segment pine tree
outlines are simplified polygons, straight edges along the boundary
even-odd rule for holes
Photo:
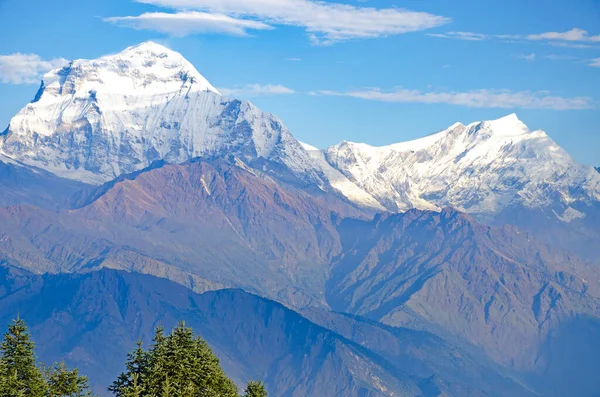
[[[1,396],[6,397],[15,397],[19,396],[36,397],[43,397],[46,391],[46,385],[42,371],[38,368],[34,351],[35,345],[31,338],[26,326],[23,320],[19,319],[11,324],[0,346],[0,366],[2,382]]]
[[[59,363],[46,370],[47,397],[91,397],[91,392],[88,385],[88,379],[84,376],[80,376],[77,369],[69,370],[64,363]]]
[[[164,334],[164,328],[160,325],[156,329],[152,347],[148,353],[148,369],[147,374],[148,376],[146,388],[147,395],[158,396],[169,396],[173,395],[174,390],[171,383],[169,369],[172,364],[168,361],[171,360],[167,351],[167,347],[168,341]]]
[[[1,396],[5,395],[7,390],[8,384],[8,371],[6,367],[6,366],[2,360],[0,360],[0,396]]]
[[[237,389],[234,383],[228,379],[220,366],[219,360],[210,349],[207,343],[194,335],[192,330],[182,322],[166,337],[162,337],[160,331],[150,352],[152,367],[149,382],[149,395],[163,392],[166,396],[166,389],[175,391],[174,396],[187,397],[238,397]]]
[[[128,356],[126,363],[126,372],[120,374],[118,379],[107,389],[119,397],[127,397],[139,395],[143,392],[144,384],[148,370],[148,359],[149,361],[148,353],[144,351],[142,342],[138,341],[135,349]]]
[[[250,381],[252,382],[249,382],[244,393],[244,397],[266,397],[269,395],[268,394],[263,383],[255,381]]]
[[[117,397],[239,397],[237,387],[225,374],[221,367],[218,359],[204,340],[194,335],[193,331],[182,322],[165,337],[162,327],[157,328],[153,343],[148,352],[144,351],[141,344],[129,355],[126,365],[128,370],[121,375],[109,389]]]
[[[88,384],[87,378],[79,375],[78,370],[69,370],[63,363],[44,369],[36,362],[34,351],[35,346],[24,322],[18,318],[9,328],[0,346],[0,396],[5,397],[92,397]]]

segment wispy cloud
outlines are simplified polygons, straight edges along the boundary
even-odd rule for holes
[[[600,69],[600,58],[595,58],[590,61],[589,66],[594,67],[599,67]]]
[[[240,97],[255,97],[259,96],[282,95],[287,95],[296,93],[294,90],[285,86],[281,85],[275,85],[269,84],[265,85],[257,84],[250,84],[242,87],[226,88],[219,88],[220,93],[225,96]]]
[[[249,36],[248,30],[265,30],[274,29],[269,25],[258,21],[234,18],[226,15],[192,11],[192,12],[167,13],[161,12],[151,12],[142,14],[138,16],[112,17],[103,20],[109,22],[139,30],[152,30],[157,31],[175,36],[184,36],[192,34],[209,33],[216,33],[227,34],[237,36]]]
[[[322,90],[317,93],[322,95],[352,97],[366,100],[386,102],[403,103],[448,104],[473,108],[504,108],[508,109],[515,108],[564,110],[589,109],[594,107],[594,99],[587,97],[577,97],[569,98],[553,96],[548,91],[521,91],[517,92],[508,90],[478,90],[463,92],[425,92],[417,90],[411,90],[400,87],[392,91],[384,91],[380,89],[372,89],[342,92]]]
[[[9,84],[39,84],[43,74],[49,71],[66,65],[69,61],[62,58],[57,58],[49,60],[45,60],[36,54],[28,54],[16,53],[9,55],[0,55],[0,81]]]
[[[563,42],[557,41],[549,41],[551,42],[547,42],[547,44],[557,47],[573,48],[578,49],[585,49],[594,48],[594,46],[592,45],[580,43]]]
[[[572,48],[594,48],[596,43],[600,45],[600,35],[592,36],[585,30],[579,28],[575,28],[565,32],[547,32],[536,34],[527,34],[523,35],[515,34],[487,34],[471,32],[451,32],[428,34],[433,37],[455,39],[471,41],[496,40],[500,40],[506,42],[515,42],[536,41],[543,42],[549,45]]]
[[[519,54],[515,55],[517,58],[532,62],[533,61],[537,58],[536,57],[535,53],[530,53],[532,54]]]
[[[600,35],[594,36],[590,36],[587,31],[579,28],[574,28],[570,30],[565,32],[547,32],[539,34],[532,34],[525,37],[529,40],[542,40],[563,41],[586,42],[596,42],[600,43]]]
[[[320,45],[326,45],[350,39],[381,37],[419,31],[443,25],[450,22],[449,18],[428,13],[394,8],[379,9],[371,7],[364,7],[313,0],[135,0],[139,2],[174,9],[180,22],[189,25],[178,30],[172,19],[166,28],[164,23],[156,24],[157,14],[163,19],[167,19],[166,13],[153,13],[130,17],[114,17],[106,20],[123,23],[127,26],[148,29],[153,27],[165,33],[191,34],[204,32],[210,15],[228,16],[233,19],[224,23],[238,27],[242,20],[251,23],[261,23],[265,26],[285,25],[299,27],[305,29],[312,43]],[[192,17],[193,13],[202,11],[202,17]],[[192,24],[200,24],[200,28],[193,28]],[[210,24],[211,31],[215,31],[214,24]],[[153,16],[151,22],[149,16]]]
[[[290,58],[286,58],[286,61],[296,62],[300,62],[302,60],[299,58],[292,57]]]
[[[449,32],[441,34],[428,34],[429,36],[441,38],[456,39],[460,40],[473,41],[482,41],[489,38],[490,36],[484,34],[469,32]]]
[[[577,57],[564,55],[550,54],[543,57],[546,59],[553,60],[574,60],[578,59]]]

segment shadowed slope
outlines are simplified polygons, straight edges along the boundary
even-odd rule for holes
[[[454,396],[483,396],[487,394],[466,383],[458,383],[455,376],[437,372],[436,378],[421,378],[413,371],[402,369],[379,355],[313,323],[279,304],[238,290],[224,290],[198,295],[174,283],[148,276],[105,270],[82,275],[31,276],[18,271],[2,269],[2,281],[0,285],[0,320],[5,322],[18,311],[30,325],[43,359],[66,357],[68,363],[76,366],[90,375],[96,391],[100,392],[120,372],[126,353],[140,336],[147,343],[152,336],[154,326],[161,322],[167,329],[181,319],[209,342],[220,358],[228,374],[241,384],[252,378],[265,379],[272,396],[280,397],[339,396],[434,396],[439,394],[426,391],[432,389]],[[480,371],[467,356],[462,357],[446,344],[425,333],[421,333],[419,344],[440,357],[454,355],[453,361],[467,366],[466,372]],[[488,386],[506,390],[505,396],[528,394],[508,380],[492,375]],[[407,359],[420,363],[419,354],[407,353]]]

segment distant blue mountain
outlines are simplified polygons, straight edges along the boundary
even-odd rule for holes
[[[442,393],[465,396],[527,396],[532,395],[505,376],[496,365],[454,348],[433,335],[423,332],[389,328],[356,318],[323,312],[313,314],[319,321],[344,331],[348,338],[317,324],[277,303],[237,290],[222,290],[198,295],[179,285],[166,280],[137,274],[108,270],[76,275],[35,276],[16,269],[0,268],[0,322],[6,324],[19,313],[27,322],[37,343],[40,358],[48,361],[65,359],[69,365],[76,366],[89,375],[94,391],[107,396],[105,388],[122,369],[126,354],[139,338],[149,344],[155,325],[161,324],[169,328],[182,319],[210,343],[221,359],[228,374],[241,384],[251,379],[265,379],[272,396],[372,396],[407,395],[436,396]],[[366,332],[369,341],[361,340]],[[356,341],[349,339],[354,334]]]

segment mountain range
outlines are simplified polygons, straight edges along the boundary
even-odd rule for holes
[[[548,242],[572,249],[589,260],[596,261],[600,252],[595,242],[600,236],[596,226],[599,213],[600,177],[593,167],[578,164],[543,131],[530,131],[514,114],[498,120],[465,125],[458,123],[443,131],[418,140],[382,147],[346,142],[321,150],[297,141],[277,117],[261,111],[249,102],[224,97],[181,55],[155,43],[148,42],[96,60],[75,60],[65,67],[46,74],[35,98],[12,119],[9,126],[0,136],[0,154],[9,161],[39,168],[64,178],[95,185],[108,182],[121,175],[141,170],[158,160],[178,164],[197,157],[234,156],[246,163],[261,162],[281,179],[288,175],[302,184],[333,193],[362,208],[377,212],[384,211],[399,212],[413,208],[438,211],[447,206],[464,211],[489,224],[512,224],[538,234]]]
[[[158,320],[169,326],[183,317],[207,339],[240,384],[255,376],[265,379],[274,396],[571,396],[594,396],[600,385],[594,374],[600,370],[600,360],[589,352],[600,342],[600,174],[592,167],[578,164],[543,131],[530,131],[516,116],[465,125],[458,123],[441,132],[414,141],[382,147],[346,142],[321,150],[296,140],[280,120],[247,102],[224,97],[179,54],[155,43],[144,43],[96,60],[79,60],[45,75],[36,98],[15,116],[0,137],[0,260],[4,270],[0,313],[5,321],[21,311],[40,338],[43,359],[50,361],[63,357],[92,374],[97,391],[121,370],[116,364],[137,337],[147,340]]]
[[[356,341],[321,326],[279,304],[239,290],[222,290],[199,295],[174,283],[152,277],[105,270],[78,275],[37,276],[13,270],[3,272],[0,298],[2,302],[0,318],[7,321],[15,310],[27,310],[25,316],[39,342],[41,357],[66,357],[68,362],[93,375],[93,386],[101,391],[121,369],[119,363],[131,345],[140,338],[149,343],[156,325],[172,326],[182,317],[207,340],[219,355],[228,374],[241,383],[257,376],[266,380],[273,395],[284,396],[306,395],[335,396],[345,395],[384,396],[414,395],[435,396],[438,389],[458,393],[464,390],[471,395],[493,395],[492,386],[502,390],[501,395],[532,395],[489,360],[482,363],[478,357],[459,351],[431,334],[399,328],[394,329],[355,318],[321,313],[322,317],[358,334],[367,330],[371,341],[377,339],[378,343],[369,347],[356,336]]]

